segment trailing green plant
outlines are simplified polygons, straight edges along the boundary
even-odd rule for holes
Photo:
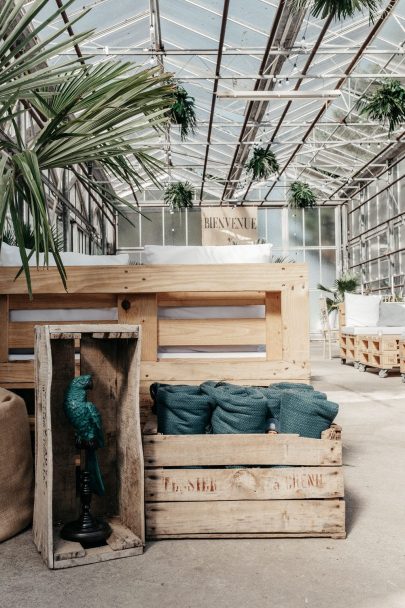
[[[319,283],[316,288],[330,295],[326,299],[327,307],[329,312],[338,308],[339,304],[344,301],[344,294],[347,292],[352,293],[356,293],[360,286],[360,279],[355,273],[349,272],[345,272],[341,276],[335,280],[333,287],[326,287]]]
[[[311,188],[308,183],[300,181],[295,181],[290,184],[288,197],[288,201],[289,207],[294,208],[310,208],[316,206],[316,196]]]
[[[195,109],[195,99],[189,95],[187,91],[182,86],[178,85],[174,93],[174,97],[175,99],[170,111],[170,117],[171,123],[179,126],[181,139],[184,140],[190,135],[194,135],[197,127],[197,123]]]
[[[190,183],[186,181],[187,182],[177,182],[169,185],[166,189],[164,193],[164,201],[172,210],[186,208],[193,208],[193,203],[194,189]]]
[[[38,87],[31,82],[28,103],[42,119],[37,128],[24,134],[15,115],[15,102],[21,99],[25,73],[30,74],[31,67],[41,64],[32,58],[37,51],[42,63],[44,56],[43,43],[33,44],[27,53],[15,54],[12,46],[16,43],[14,30],[15,10],[1,11],[5,22],[0,20],[0,32],[6,41],[11,38],[11,44],[0,43],[0,86],[4,79],[3,72],[10,76],[9,62],[16,64],[16,76],[10,80],[6,96],[1,97],[0,118],[5,126],[0,143],[0,247],[7,217],[10,218],[22,261],[22,269],[31,295],[29,258],[34,256],[38,267],[40,248],[43,248],[45,266],[49,264],[49,253],[53,256],[63,282],[66,287],[66,275],[52,231],[45,191],[47,170],[69,168],[89,193],[111,211],[122,213],[121,204],[136,209],[130,202],[116,195],[108,184],[97,182],[85,169],[87,163],[94,162],[108,176],[116,177],[133,191],[146,178],[157,184],[162,165],[150,153],[150,129],[163,130],[172,104],[173,87],[167,74],[161,73],[157,67],[134,73],[132,63],[108,62],[89,67],[80,65],[58,74],[57,82],[53,76],[38,78]],[[19,212],[21,200],[28,206],[34,237],[34,244],[28,255],[24,244],[23,221]],[[36,11],[29,11],[29,19],[23,19],[27,31],[31,31],[37,12],[46,2],[33,2]],[[52,22],[52,27],[57,28],[58,24]]]
[[[22,237],[25,248],[31,250],[35,247],[35,234],[31,224],[23,223],[21,227]],[[16,246],[19,244],[13,228],[8,228],[3,231],[2,242],[12,246]],[[62,252],[63,246],[63,235],[58,230],[56,225],[51,225],[51,232],[53,241],[57,250]],[[44,244],[40,241],[38,245],[38,249],[40,252],[44,252]]]
[[[370,21],[373,22],[375,15],[381,4],[381,0],[313,0],[291,0],[292,7],[294,11],[300,11],[306,9],[311,6],[311,15],[316,18],[325,19],[331,16],[340,21],[353,17],[357,12],[368,11],[369,15]]]
[[[266,147],[255,147],[252,156],[246,165],[247,172],[251,174],[252,180],[266,180],[273,174],[278,172],[279,168],[279,164],[273,151]]]
[[[369,119],[378,121],[383,125],[388,121],[389,134],[405,121],[405,89],[398,80],[390,80],[377,88],[373,94],[365,99],[361,99],[359,103],[361,107],[360,114],[366,115]]]

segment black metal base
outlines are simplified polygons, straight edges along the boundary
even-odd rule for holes
[[[62,539],[80,543],[84,548],[89,547],[101,546],[105,544],[112,532],[110,525],[104,520],[92,517],[91,520],[83,521],[83,518],[67,523],[62,529],[60,533]]]

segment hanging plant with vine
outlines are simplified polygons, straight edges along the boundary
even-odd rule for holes
[[[247,172],[251,174],[252,180],[266,180],[273,174],[278,172],[279,168],[279,164],[275,155],[274,152],[266,147],[255,147],[251,159],[247,162],[246,167]]]
[[[179,126],[181,139],[184,140],[190,135],[194,135],[197,127],[197,123],[195,109],[195,99],[189,95],[187,91],[180,84],[176,89],[174,95],[175,100],[171,110],[171,123]]]
[[[381,0],[315,0],[312,4],[312,0],[291,0],[292,9],[296,12],[306,9],[311,6],[311,15],[316,18],[325,19],[333,15],[336,20],[341,21],[355,16],[357,12],[361,12],[368,11],[370,21],[373,22],[381,4]]]
[[[390,80],[377,88],[373,94],[364,100],[360,100],[361,109],[360,114],[366,115],[367,118],[378,121],[384,125],[387,121],[390,134],[405,121],[405,89],[398,80]]]
[[[296,181],[291,183],[289,190],[289,194],[288,201],[289,207],[294,208],[313,208],[316,204],[316,196],[310,187],[308,183],[300,181]]]
[[[193,208],[193,203],[194,189],[190,183],[186,181],[187,182],[177,182],[169,185],[166,189],[164,195],[164,201],[172,210],[186,208]]]

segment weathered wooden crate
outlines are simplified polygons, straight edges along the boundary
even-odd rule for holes
[[[291,435],[164,435],[156,434],[156,423],[149,421],[144,430],[146,537],[153,539],[184,538],[213,538],[322,537],[345,538],[345,511],[340,428],[335,425],[325,432],[322,439],[312,439]]]
[[[100,325],[42,326],[36,328],[35,361],[36,389],[36,475],[33,531],[35,544],[49,568],[56,569],[142,554],[144,541],[144,503],[143,460],[139,416],[140,333],[138,325]],[[106,545],[98,548],[85,549],[78,543],[67,542],[60,539],[58,531],[63,523],[77,518],[79,505],[76,490],[75,466],[79,456],[75,447],[74,431],[67,421],[62,407],[64,393],[71,379],[79,373],[92,374],[94,387],[88,394],[90,400],[96,404],[102,415],[106,446],[97,452],[106,487],[105,497],[93,496],[92,509],[94,515],[108,518],[113,532]],[[75,361],[75,350],[80,347],[80,371]]]

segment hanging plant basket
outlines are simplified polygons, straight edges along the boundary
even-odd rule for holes
[[[289,207],[294,208],[313,208],[316,204],[316,196],[308,184],[307,182],[296,181],[291,184],[289,190],[289,195],[288,199]]]
[[[271,150],[264,147],[256,147],[251,158],[246,165],[247,172],[251,174],[253,180],[266,180],[273,174],[278,172],[279,168],[279,164],[274,153]]]
[[[402,123],[405,122],[405,89],[398,80],[391,80],[382,85],[367,99],[360,102],[362,107],[360,113],[370,119],[378,121],[383,124],[388,123],[390,133]]]
[[[293,11],[297,12],[306,9],[312,5],[311,15],[316,18],[325,19],[333,15],[337,21],[341,21],[353,17],[360,11],[368,11],[370,20],[373,23],[375,15],[381,4],[381,0],[316,0],[312,3],[311,0],[291,0],[292,7]]]
[[[166,189],[164,195],[164,201],[172,210],[186,208],[193,208],[193,203],[194,189],[189,182],[177,182],[169,185]]]
[[[174,94],[175,100],[171,110],[171,123],[179,126],[181,139],[184,140],[190,135],[194,135],[197,127],[197,123],[195,111],[195,99],[189,95],[187,91],[182,86],[178,86]]]

